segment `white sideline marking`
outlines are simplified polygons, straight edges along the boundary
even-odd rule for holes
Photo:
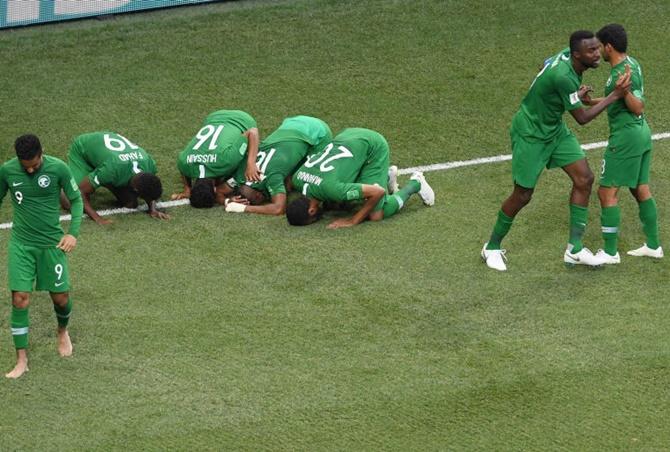
[[[482,164],[499,162],[511,160],[512,154],[494,156],[462,161],[457,161],[405,168],[398,171],[399,175],[410,174],[416,171],[430,172],[433,171],[446,170],[460,167],[471,166]],[[147,210],[147,206],[145,205],[136,209],[120,208],[98,211],[99,216],[109,216],[119,214],[126,214],[139,212]],[[157,202],[157,207],[162,208],[166,208],[184,205],[190,202],[187,200]],[[603,148],[607,146],[607,141],[602,141],[598,142],[583,144],[582,149],[589,150]],[[652,140],[656,141],[670,138],[670,132],[665,132],[652,135]],[[12,222],[0,224],[0,230],[5,229],[10,229],[12,226]],[[71,217],[69,214],[60,216],[60,221],[69,221]]]

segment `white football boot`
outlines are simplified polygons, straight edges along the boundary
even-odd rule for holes
[[[427,182],[422,172],[414,172],[410,178],[412,180],[418,181],[421,185],[419,193],[418,193],[424,204],[428,206],[433,206],[435,202],[435,195],[434,191]]]
[[[653,258],[660,259],[664,257],[663,249],[659,246],[658,248],[654,249],[649,248],[646,243],[643,246],[637,249],[628,251],[627,254],[633,256],[640,256],[649,257]]]
[[[506,271],[507,268],[505,263],[507,259],[505,255],[507,251],[502,249],[494,250],[488,250],[486,249],[488,242],[484,244],[481,252],[481,256],[484,261],[488,267],[500,271]]]
[[[399,191],[398,176],[398,167],[395,165],[391,165],[388,170],[388,193],[393,194]]]
[[[596,257],[588,248],[584,247],[577,253],[572,253],[571,251],[572,247],[570,245],[566,250],[564,254],[564,260],[565,264],[569,266],[580,265],[585,265],[595,267],[602,266],[605,262],[601,259]]]
[[[608,265],[609,264],[618,264],[622,261],[621,260],[619,252],[618,252],[614,255],[613,256],[609,254],[602,249],[599,249],[597,253],[595,254],[595,258],[598,259],[602,260],[604,264]]]

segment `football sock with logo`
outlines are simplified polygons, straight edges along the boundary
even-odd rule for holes
[[[569,243],[571,247],[570,253],[576,253],[582,250],[583,247],[582,238],[584,234],[588,217],[588,211],[586,207],[578,206],[580,205],[570,204],[570,226]]]
[[[487,250],[497,250],[501,248],[501,243],[503,239],[509,231],[513,223],[514,217],[510,217],[505,214],[501,209],[498,213],[497,220],[494,226],[494,228],[488,243],[487,246]]]
[[[384,218],[389,218],[398,212],[404,205],[411,195],[419,192],[421,187],[420,181],[410,180],[403,188],[393,195],[385,195],[383,207],[384,214]]]
[[[639,217],[643,226],[643,231],[646,236],[646,243],[649,248],[653,249],[657,249],[660,245],[658,230],[657,213],[657,207],[654,198],[650,198],[639,203]]]
[[[58,326],[63,328],[67,327],[71,313],[72,309],[72,301],[71,297],[68,297],[68,301],[66,305],[62,308],[55,304],[53,305],[56,315],[58,323]]]
[[[604,245],[604,249],[607,254],[614,256],[617,252],[618,231],[621,219],[621,210],[619,206],[612,206],[610,207],[603,207],[601,213],[601,228]]]
[[[24,349],[28,347],[29,316],[28,308],[20,309],[12,306],[10,321],[11,325],[11,330],[14,343],[16,349]]]

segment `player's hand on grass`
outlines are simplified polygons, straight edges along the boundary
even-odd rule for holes
[[[167,214],[163,212],[157,210],[153,210],[149,212],[149,214],[152,218],[165,220],[169,220],[170,218],[171,217]]]
[[[246,198],[242,196],[235,196],[230,199],[231,202],[233,202],[248,205],[250,204],[249,200]]]
[[[100,217],[96,219],[95,220],[96,224],[103,226],[109,225],[113,223],[113,221],[109,219],[105,219],[101,217]]]
[[[227,199],[225,205],[225,211],[227,212],[238,213],[243,213],[246,209],[248,202],[246,204],[244,203],[237,202],[233,200]],[[240,197],[235,197],[238,198]]]
[[[175,193],[170,196],[170,199],[173,200],[187,199],[190,198],[190,193],[185,191],[180,193]]]
[[[327,227],[329,229],[336,229],[355,226],[357,224],[353,222],[351,218],[340,218],[330,223]]]
[[[77,239],[73,236],[69,234],[65,234],[56,246],[57,248],[62,250],[67,253],[68,252],[72,251],[75,247],[77,242]]]

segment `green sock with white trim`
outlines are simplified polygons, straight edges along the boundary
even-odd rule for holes
[[[604,251],[611,256],[616,255],[617,251],[618,233],[621,220],[621,210],[619,206],[612,206],[610,207],[603,207],[601,211],[601,228],[604,245]]]
[[[59,327],[63,327],[63,328],[67,327],[71,313],[73,303],[71,297],[68,297],[68,301],[66,305],[62,308],[55,304],[53,305],[56,315]]]
[[[20,309],[12,306],[10,321],[11,325],[11,330],[14,343],[16,349],[24,349],[28,347],[29,317],[29,313],[28,308]]]

